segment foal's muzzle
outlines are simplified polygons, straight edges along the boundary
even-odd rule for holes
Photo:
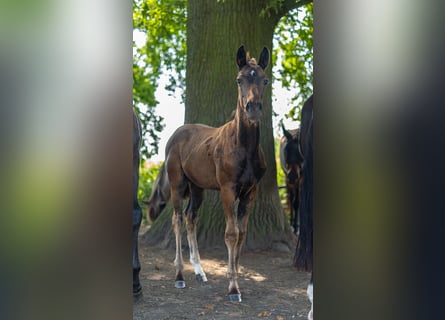
[[[260,119],[262,115],[262,103],[258,102],[248,102],[246,106],[246,112],[248,120],[254,122],[258,122]]]

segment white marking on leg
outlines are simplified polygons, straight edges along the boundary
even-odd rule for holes
[[[203,282],[207,282],[208,281],[205,273],[204,270],[203,270],[199,260],[199,253],[198,255],[198,260],[195,259],[197,258],[192,258],[192,256],[190,257],[190,261],[193,267],[194,267],[195,273],[197,275],[199,274],[201,277]]]
[[[307,294],[309,301],[310,299],[311,305],[311,309],[308,314],[308,320],[313,320],[313,283],[309,283],[307,290]]]
[[[187,237],[189,245],[190,251],[190,261],[193,267],[194,267],[195,273],[196,275],[200,275],[203,282],[207,282],[208,281],[205,273],[200,263],[200,258],[196,236],[196,226],[193,226],[193,228],[189,228],[193,225],[189,224],[188,223],[187,230]]]

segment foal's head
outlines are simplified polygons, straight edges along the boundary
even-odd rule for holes
[[[300,144],[299,139],[300,133],[298,129],[294,135],[285,129],[284,125],[282,124],[283,133],[286,138],[286,143],[284,144],[283,153],[285,164],[286,177],[289,184],[295,184],[299,179],[301,172],[301,167],[304,160],[301,153],[300,148]]]
[[[142,200],[146,207],[146,211],[147,215],[150,219],[152,222],[156,220],[166,206],[166,202],[158,197],[154,196],[149,200]]]
[[[264,71],[269,63],[269,51],[265,46],[260,55],[258,65],[254,59],[249,59],[243,45],[238,49],[237,56],[237,64],[239,68],[239,72],[236,80],[238,84],[238,94],[241,106],[246,115],[248,120],[253,123],[257,123],[261,119],[263,104],[262,102],[264,87],[269,83]]]

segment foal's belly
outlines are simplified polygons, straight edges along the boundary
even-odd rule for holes
[[[199,187],[203,189],[213,189],[217,190],[219,187],[216,177],[216,170],[213,161],[208,161],[207,159],[197,156],[190,156],[187,161],[183,162],[183,169],[186,176],[192,183]]]

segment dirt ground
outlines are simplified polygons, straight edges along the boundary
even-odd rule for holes
[[[200,250],[202,267],[206,273],[208,280],[203,286],[196,281],[193,269],[189,262],[188,249],[183,250],[185,265],[184,277],[186,281],[186,289],[175,289],[174,284],[175,272],[173,262],[175,254],[174,249],[162,249],[140,243],[141,272],[140,276],[143,289],[143,297],[134,303],[133,320],[194,319],[272,319],[276,320],[293,319],[307,319],[307,315],[310,305],[306,295],[306,289],[310,276],[306,273],[296,271],[292,264],[293,252],[262,251],[258,252],[243,252],[240,260],[241,270],[238,281],[242,295],[242,303],[229,302],[226,292],[228,284],[226,276],[227,266],[227,250]]]

